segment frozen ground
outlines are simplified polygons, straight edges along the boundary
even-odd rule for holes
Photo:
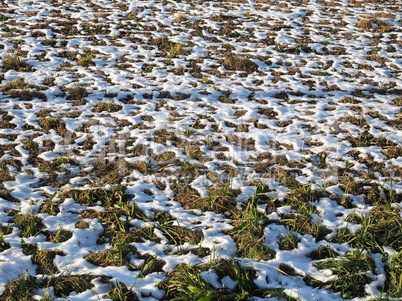
[[[134,291],[140,300],[170,299],[161,281],[166,281],[179,263],[195,265],[234,257],[246,266],[255,268],[255,285],[264,290],[255,300],[293,297],[297,300],[366,300],[382,294],[393,296],[390,260],[402,251],[401,213],[402,191],[402,63],[401,1],[353,0],[284,1],[280,0],[196,1],[3,1],[0,5],[0,234],[0,293],[10,293],[11,283],[29,275],[39,280],[75,275],[91,275],[89,289],[61,289],[69,300],[96,300],[104,298],[118,280]],[[316,264],[330,257],[351,261],[360,250],[370,264],[368,269],[357,270],[352,278],[365,274],[352,293],[333,268],[323,268]],[[260,213],[255,242],[272,250],[252,256],[252,243],[243,248],[235,228],[251,198]],[[65,300],[52,281],[45,286],[31,287],[26,294],[36,300],[47,294],[55,300]],[[200,275],[217,286],[235,287],[231,278],[221,279],[210,269]],[[397,226],[381,232],[366,216],[377,222]],[[112,249],[112,259],[95,257],[100,251]],[[204,202],[220,203],[208,209]],[[156,263],[147,272],[144,263]],[[368,230],[365,235],[359,229],[364,225]],[[44,261],[49,268],[37,269]]]

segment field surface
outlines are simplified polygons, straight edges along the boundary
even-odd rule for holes
[[[281,0],[173,1],[74,0],[18,1],[0,0],[0,300],[346,300],[396,300],[402,297],[402,4],[400,0]]]

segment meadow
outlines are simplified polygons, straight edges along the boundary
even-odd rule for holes
[[[399,300],[402,296],[402,5],[400,0],[176,0],[68,0],[24,1],[0,0],[0,300],[292,300]]]

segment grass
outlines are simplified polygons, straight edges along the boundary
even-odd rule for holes
[[[6,72],[10,70],[13,70],[21,72],[30,72],[33,70],[31,66],[27,63],[20,57],[16,55],[9,55],[4,58],[2,63],[1,68]]]
[[[76,86],[71,88],[67,88],[66,90],[68,93],[67,99],[70,100],[81,101],[86,97],[89,95],[89,94],[85,87],[84,86],[76,85]],[[76,106],[78,103],[77,101],[77,103]]]
[[[112,102],[102,102],[104,101],[100,102],[91,110],[94,112],[99,113],[103,111],[112,112],[116,112],[121,110],[122,108],[122,106],[118,104],[116,104]]]
[[[369,255],[360,251],[354,251],[347,254],[345,259],[330,259],[314,263],[314,266],[320,269],[330,269],[338,276],[333,280],[331,280],[329,284],[331,289],[332,289],[336,292],[340,292],[342,297],[346,299],[352,298],[360,296],[361,297],[365,296],[365,291],[364,286],[370,282],[370,279],[365,272],[369,271],[373,272],[375,266],[373,258]]]
[[[49,132],[51,130],[55,130],[60,136],[64,136],[66,132],[66,130],[65,125],[60,116],[56,116],[58,117],[43,117],[43,118],[39,120],[38,124],[47,132]]]
[[[385,267],[385,270],[387,278],[385,284],[384,290],[392,297],[397,298],[401,298],[402,296],[402,251],[400,251],[395,253],[389,258],[388,262]]]
[[[36,236],[46,227],[42,224],[42,220],[38,217],[32,214],[17,214],[13,219],[14,225],[20,229],[19,237],[25,237]]]
[[[5,85],[0,88],[1,90],[6,92],[10,90],[20,89],[24,89],[29,88],[30,85],[23,79],[16,78],[15,80],[11,81]]]
[[[1,22],[6,21],[9,19],[8,16],[1,14],[0,15],[0,21],[3,21]]]
[[[398,8],[395,1],[319,1],[319,7],[301,8],[288,1],[257,0],[251,10],[248,1],[209,3],[202,1],[181,4],[165,1],[156,6],[145,1],[133,8],[123,1],[107,6],[90,4],[93,17],[83,21],[75,18],[67,3],[48,1],[49,14],[44,21],[37,5],[28,11],[15,2],[1,14],[0,49],[3,53],[0,63],[0,201],[2,208],[0,228],[1,264],[9,265],[15,279],[6,283],[0,300],[30,300],[42,298],[33,295],[49,292],[43,299],[79,297],[68,295],[89,290],[88,296],[97,293],[93,281],[105,279],[82,273],[81,266],[72,275],[65,272],[62,246],[76,244],[78,258],[99,267],[125,270],[138,278],[108,280],[98,297],[119,300],[157,299],[152,286],[139,288],[137,297],[133,283],[155,282],[164,279],[159,285],[166,293],[162,300],[240,300],[257,299],[300,300],[292,286],[300,280],[315,293],[343,299],[352,298],[386,300],[402,297],[401,267],[402,237],[400,212],[401,194],[396,191],[402,176],[400,139],[402,98],[397,79],[400,44],[396,27]],[[89,254],[87,245],[74,240],[77,235],[90,235],[102,227]],[[28,275],[11,257],[19,252],[27,260],[33,275]],[[251,260],[259,261],[255,271],[242,263]],[[369,293],[368,286],[383,292],[377,298]],[[366,41],[362,49],[350,47],[362,38]],[[294,254],[294,262],[282,262],[283,255]],[[329,180],[324,178],[331,166],[337,171]],[[187,263],[174,267],[173,257]],[[283,230],[270,237],[266,235],[274,228]],[[285,273],[278,277],[270,263]],[[300,259],[309,263],[309,268],[302,269]],[[205,275],[216,276],[217,282],[209,281]],[[322,272],[321,281],[310,276]],[[375,81],[374,74],[384,75],[380,81]],[[373,13],[365,16],[362,6]],[[306,250],[307,241],[316,248]]]
[[[233,212],[232,221],[233,228],[226,233],[231,236],[236,243],[237,247],[237,251],[236,255],[243,258],[250,258],[260,260],[268,260],[274,258],[275,252],[264,244],[263,231],[268,222],[265,215],[260,212],[257,208],[257,200],[258,190],[257,188],[254,194],[242,210]]]
[[[195,244],[196,245],[201,242],[203,237],[202,232],[180,226],[181,225],[175,226],[170,223],[163,223],[159,225],[158,229],[161,230],[164,235],[168,240],[167,244],[181,245],[185,243]]]
[[[159,51],[161,51],[163,56],[167,58],[176,58],[180,56],[181,55],[185,55],[189,53],[185,48],[184,44],[182,43],[178,43],[171,41],[166,37],[162,37],[164,38],[159,38],[155,39],[154,44],[158,46]]]
[[[297,234],[293,231],[289,231],[285,236],[283,233],[283,235],[279,240],[278,242],[280,250],[292,250],[296,248],[299,241],[299,238]]]
[[[84,204],[88,206],[93,206],[99,202],[106,208],[111,208],[115,206],[128,206],[128,202],[132,199],[125,191],[125,188],[122,186],[114,186],[111,190],[107,190],[102,188],[89,189],[83,190],[68,190],[63,194],[62,199],[68,198],[73,198],[76,202],[80,204]]]
[[[48,275],[53,275],[59,272],[57,268],[53,265],[53,260],[56,255],[63,255],[62,251],[50,251],[45,249],[37,250],[36,244],[28,244],[23,246],[23,253],[26,255],[31,256],[31,260],[33,264],[37,266],[36,270],[37,274]]]
[[[92,55],[90,54],[88,54],[84,56],[77,60],[77,64],[80,66],[84,67],[95,66],[95,64],[93,60],[92,59]]]
[[[260,108],[258,109],[258,113],[263,115],[269,119],[276,119],[277,114],[278,115],[273,108],[265,107],[264,108]]]
[[[43,231],[46,237],[46,240],[51,242],[59,244],[64,242],[68,240],[72,237],[73,234],[71,232],[64,230],[60,227],[57,231],[53,232]]]
[[[6,287],[4,292],[1,296],[4,301],[24,300],[29,301],[33,300],[33,289],[36,289],[40,287],[38,280],[34,277],[25,273],[19,278],[17,278],[9,282]]]
[[[154,137],[155,138],[153,138],[155,142],[163,144],[163,145],[167,145],[167,144],[170,140],[172,144],[173,142],[173,145],[177,145],[181,144],[182,141],[180,137],[179,137],[173,132],[169,131],[165,129],[160,129],[162,130],[157,130],[153,133]]]
[[[225,68],[229,70],[242,71],[246,72],[247,73],[252,73],[258,71],[258,65],[250,59],[242,58],[239,56],[234,55],[230,55],[225,58],[222,63]]]
[[[66,275],[52,276],[48,278],[39,279],[25,272],[23,275],[7,283],[5,290],[1,296],[1,300],[8,301],[20,300],[29,301],[34,300],[34,290],[43,290],[52,287],[56,297],[66,298],[71,292],[79,293],[92,288],[93,284],[89,283],[96,277],[91,275]],[[49,294],[46,300],[51,300]]]
[[[95,279],[96,276],[83,274],[84,275],[74,275],[62,274],[62,275],[55,277],[50,278],[46,286],[52,286],[54,290],[54,294],[58,297],[66,298],[72,291],[78,293],[83,292],[93,287],[91,280]]]
[[[114,284],[114,288],[109,291],[107,295],[111,300],[116,301],[137,301],[138,299],[137,295],[131,290],[123,283],[116,280],[116,283]]]
[[[367,18],[360,19],[356,25],[356,27],[361,28],[366,31],[368,31],[373,30],[373,24],[377,25],[377,26],[374,30],[376,32],[385,33],[383,32],[388,32],[392,31],[392,26],[386,22],[380,19],[374,17],[370,18],[365,17]]]
[[[30,89],[28,88],[34,88],[24,80],[25,79],[15,78],[15,79],[0,87],[0,91],[1,91],[5,94],[13,98],[19,98],[20,101],[30,101],[36,98],[46,101],[47,99],[46,95],[43,93],[39,91]]]
[[[348,232],[346,228],[341,228],[333,239],[334,242],[348,242],[351,246],[365,250],[384,253],[383,248],[385,246],[393,248],[399,253],[402,249],[401,239],[402,237],[402,224],[399,216],[395,209],[388,209],[383,205],[373,209],[367,216],[361,215],[360,216],[353,214],[348,217],[348,221],[357,223],[361,225],[361,228],[354,234]]]
[[[168,274],[168,279],[158,285],[167,291],[165,298],[167,300],[249,300],[252,296],[264,297],[264,291],[260,289],[254,284],[255,274],[254,270],[243,266],[234,260],[217,260],[207,264],[193,266],[182,264],[177,266],[175,270]],[[216,287],[203,278],[200,273],[213,267],[219,278],[227,276],[237,283],[233,288],[222,287],[222,288]]]
[[[0,253],[10,248],[10,244],[5,241],[4,235],[7,235],[11,233],[11,228],[9,224],[7,227],[3,226],[0,226]]]
[[[46,39],[42,41],[41,40],[41,44],[45,46],[49,46],[54,47],[57,43],[58,42],[54,39]]]
[[[237,204],[234,200],[240,192],[240,190],[232,189],[228,184],[215,187],[208,188],[207,192],[207,196],[204,198],[200,198],[198,192],[191,188],[187,186],[182,186],[179,184],[173,184],[171,187],[174,192],[175,192],[177,201],[182,204],[185,209],[199,209],[203,211],[211,211],[220,214],[227,212],[235,211]]]
[[[128,244],[117,244],[116,246],[110,249],[107,249],[103,251],[95,252],[91,252],[85,259],[89,262],[97,266],[107,267],[110,266],[117,266],[115,267],[126,266],[130,270],[136,270],[139,268],[129,263],[129,256],[130,256],[136,253],[136,249]]]

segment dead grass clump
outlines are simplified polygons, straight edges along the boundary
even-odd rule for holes
[[[364,19],[360,19],[356,25],[357,28],[361,28],[367,31],[374,29],[375,32],[382,32],[380,33],[389,32],[393,30],[393,29],[391,25],[380,19],[376,18],[362,18]]]
[[[124,17],[123,18],[122,20],[133,20],[137,21],[140,19],[137,16],[138,13],[134,11],[133,11],[129,13]]]
[[[56,116],[58,117],[45,117],[39,120],[38,124],[47,132],[51,130],[56,130],[57,134],[63,137],[64,137],[67,131],[66,128],[65,124],[60,116]]]
[[[93,284],[90,282],[97,277],[96,276],[84,274],[79,275],[62,275],[55,277],[50,277],[46,287],[52,286],[54,290],[54,294],[59,298],[67,296],[74,291],[74,292],[79,293],[83,292],[92,288]]]
[[[181,142],[181,140],[175,133],[167,131],[166,129],[162,129],[154,132],[154,141],[161,144],[166,145],[168,141],[172,141],[173,145],[178,146]]]
[[[15,157],[19,157],[21,154],[15,149],[16,145],[17,144],[3,144],[5,145],[0,145],[0,157],[7,153],[12,156]]]
[[[180,246],[186,243],[197,245],[203,240],[203,235],[201,231],[180,226],[175,226],[170,223],[164,223],[166,224],[161,224],[158,228],[166,237],[168,240],[167,244],[172,244],[178,246]]]
[[[393,159],[402,156],[402,147],[397,143],[383,136],[376,139],[375,140],[376,144],[380,146],[383,150],[383,154],[385,155],[387,159]]]
[[[101,182],[109,184],[120,184],[126,174],[127,174],[129,165],[122,159],[118,159],[116,156],[112,162],[107,159],[97,158],[92,163],[93,167],[92,174],[100,179]]]
[[[176,183],[178,184],[173,184],[172,183],[171,188],[175,194],[175,200],[180,203],[182,204],[185,209],[194,209],[192,205],[192,204],[200,198],[200,196],[197,190],[193,189],[188,185],[183,185]]]
[[[158,166],[164,167],[172,164],[176,164],[179,162],[177,158],[176,159],[176,154],[172,151],[167,151],[160,155],[156,155],[154,158]]]
[[[10,97],[15,98],[19,98],[20,101],[30,101],[36,98],[46,101],[47,99],[46,95],[43,93],[38,91],[20,90],[12,90],[5,93],[8,94]]]
[[[180,14],[174,19],[173,18],[173,22],[176,23],[181,23],[185,21],[187,21],[187,17],[184,16]]]
[[[264,115],[269,119],[276,119],[276,116],[279,114],[272,108],[266,107],[264,108],[258,108],[258,113]]]
[[[123,266],[127,266],[128,269],[132,271],[134,270],[138,270],[139,268],[130,264],[130,256],[138,253],[135,247],[127,244],[120,244],[112,248],[104,250],[99,252],[91,252],[85,259],[89,262],[97,266],[107,267],[110,266],[114,266],[118,267]]]
[[[135,292],[128,288],[127,287],[124,283],[116,281],[116,285],[114,285],[114,288],[109,291],[107,295],[111,300],[120,300],[133,301],[137,301],[139,300]]]
[[[144,243],[148,241],[156,242],[158,243],[162,240],[155,234],[154,230],[154,226],[150,227],[138,228],[135,228],[128,232],[129,231],[121,231],[122,229],[119,231],[114,230],[112,234],[111,240],[111,244],[113,245],[117,245],[120,243],[126,243],[139,242]],[[116,223],[116,221],[114,221],[112,225]]]
[[[38,274],[49,275],[54,275],[60,271],[54,266],[53,261],[56,255],[65,255],[60,251],[52,251],[44,249],[38,250],[36,244],[28,244],[22,246],[24,255],[32,256],[31,259],[32,263],[37,266],[36,271]]]
[[[81,100],[89,95],[85,87],[78,85],[76,86],[71,88],[67,88],[66,90],[68,93],[67,100]],[[80,103],[79,105],[81,105]]]
[[[397,97],[399,98],[395,98],[392,100],[393,102],[396,106],[401,106],[402,108],[402,96]]]
[[[228,70],[243,71],[248,73],[257,72],[258,70],[258,65],[250,59],[242,58],[238,56],[234,55],[230,55],[225,58],[222,63],[224,67]]]
[[[1,109],[0,110],[0,128],[8,128],[12,129],[16,127],[17,125],[13,123],[9,122],[15,118],[11,116],[7,113],[7,112]]]
[[[354,116],[348,115],[339,119],[339,121],[344,122],[348,122],[353,124],[357,126],[363,127],[367,125],[367,121],[364,117],[363,115],[359,116]]]
[[[2,66],[1,66],[5,72],[11,70],[15,70],[21,72],[31,72],[34,70],[31,66],[18,56],[8,55],[3,60]]]
[[[357,99],[353,96],[347,96],[345,97],[338,102],[345,103],[357,104],[361,103],[363,102]]]
[[[85,229],[89,228],[89,223],[83,220],[80,221],[75,224],[75,228],[76,227],[79,229]]]
[[[40,100],[46,101],[47,99],[46,95],[41,92],[37,91],[32,91],[28,89],[31,86],[23,80],[25,79],[21,79],[17,78],[16,79],[8,83],[1,87],[0,86],[0,91],[4,92],[3,93],[8,95],[13,98],[19,98],[19,100],[24,101],[30,101],[35,98],[42,99]]]
[[[40,288],[39,281],[34,277],[25,273],[21,277],[14,279],[7,284],[4,292],[1,296],[1,299],[6,301],[23,300],[34,300],[33,297],[34,295],[32,290]]]
[[[223,102],[221,103],[234,104],[235,102],[235,100],[231,98],[230,97],[230,93],[228,92],[224,92],[222,96],[219,96],[218,101]]]
[[[102,102],[104,101],[100,102],[91,110],[94,112],[99,113],[103,111],[112,112],[116,112],[121,110],[122,108],[122,106],[118,104],[116,104],[112,102]]]
[[[201,199],[197,191],[193,189],[188,186],[181,186],[177,184],[173,184],[171,188],[175,193],[175,200],[182,204],[185,209],[199,209],[203,211],[210,211],[221,214],[232,211],[236,210],[237,202],[234,200],[241,191],[237,189],[233,189],[228,185],[209,188],[207,192],[207,197]]]
[[[23,79],[16,78],[16,79],[8,83],[1,87],[0,86],[0,91],[6,92],[10,90],[23,89],[29,88],[29,84]]]
[[[385,123],[388,125],[396,128],[399,130],[402,130],[402,115],[401,113],[401,118],[389,120]],[[386,118],[385,115],[384,117]],[[384,120],[383,118],[382,120]]]
[[[387,159],[399,158],[397,157],[402,156],[402,147],[398,144],[387,138],[383,136],[375,138],[367,129],[359,134],[359,136],[355,137],[350,134],[346,139],[351,143],[353,147],[366,147],[374,145],[378,145],[383,149],[383,153]]]
[[[239,137],[235,135],[227,135],[226,138],[227,141],[232,144],[250,151],[255,151],[255,142],[253,138],[249,138]]]
[[[280,127],[286,127],[294,122],[291,120],[287,120],[285,121],[280,121],[276,124]]]
[[[62,243],[68,240],[72,237],[72,233],[61,228],[58,228],[60,229],[54,232],[44,231],[43,230],[43,234],[45,234],[46,238],[46,240],[51,242],[54,243],[58,243],[56,244]]]

